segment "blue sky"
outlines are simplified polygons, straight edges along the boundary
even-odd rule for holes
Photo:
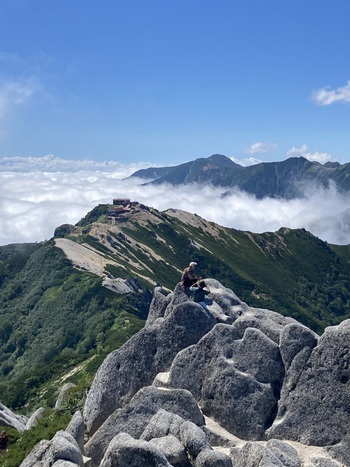
[[[346,0],[239,0],[0,0],[0,157],[27,156],[42,157],[50,154],[69,160],[117,161],[124,164],[144,161],[161,165],[175,164],[218,153],[237,159],[253,158],[265,161],[283,160],[292,155],[302,155],[318,161],[336,160],[342,163],[350,162],[350,63],[348,59],[350,40],[350,2]]]

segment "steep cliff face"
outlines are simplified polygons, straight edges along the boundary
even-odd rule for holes
[[[173,292],[166,296],[155,290],[146,325],[123,346],[109,355],[99,369],[86,399],[83,414],[76,413],[66,431],[57,433],[53,440],[39,444],[22,463],[22,467],[61,465],[74,466],[86,464],[93,467],[122,466],[172,466],[176,467],[205,466],[239,466],[332,467],[350,465],[350,451],[348,445],[350,421],[350,375],[348,345],[350,341],[350,319],[328,329],[320,336],[295,320],[266,309],[254,308],[241,301],[234,292],[213,279],[206,279],[210,292],[207,310],[190,300],[178,284]]]

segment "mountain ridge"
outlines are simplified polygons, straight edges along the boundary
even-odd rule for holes
[[[228,157],[221,155],[213,155],[207,158],[199,158],[192,161],[175,166],[144,169],[133,173],[130,177],[138,177],[150,180],[145,184],[157,184],[168,183],[175,186],[182,184],[197,183],[201,184],[208,183],[227,190],[236,188],[253,195],[260,199],[267,197],[287,199],[302,198],[306,190],[315,187],[328,188],[332,183],[341,191],[350,191],[350,164],[328,163],[323,165],[315,161],[310,161],[303,157],[292,157],[280,162],[263,162],[245,167],[236,164]]]
[[[78,223],[85,233],[84,237],[89,249],[94,248],[102,257],[103,261],[107,260],[106,273],[126,280],[132,274],[144,283],[145,287],[154,287],[158,281],[165,287],[172,290],[179,279],[182,269],[192,260],[198,262],[201,275],[213,276],[221,280],[225,279],[228,286],[235,289],[245,301],[249,301],[260,306],[262,301],[268,306],[285,314],[291,309],[302,322],[307,314],[301,303],[293,304],[292,293],[287,289],[310,288],[320,287],[326,280],[321,274],[315,272],[316,268],[327,271],[329,277],[335,267],[341,268],[344,279],[338,293],[334,291],[334,301],[337,295],[346,303],[343,291],[349,273],[348,268],[347,246],[331,246],[304,229],[281,228],[276,232],[268,232],[261,234],[224,227],[208,221],[198,215],[175,209],[160,211],[133,201],[131,212],[126,212],[106,221],[110,205],[100,205],[89,213],[86,218]],[[304,322],[313,328],[319,320],[314,316],[311,321]],[[73,241],[79,239],[79,234],[71,237]],[[307,277],[305,285],[302,278],[304,273]],[[277,289],[279,299],[273,298]],[[183,261],[179,262],[179,251]],[[117,257],[118,265],[113,264]],[[322,261],[322,267],[316,261]],[[342,258],[338,257],[341,251]]]
[[[142,169],[135,172],[129,177],[136,177],[148,179],[153,178],[155,179],[151,182],[148,183],[152,184],[170,183],[176,185],[197,182],[211,182],[224,174],[227,169],[236,170],[240,170],[242,167],[238,164],[234,163],[231,159],[223,155],[215,154],[207,158],[199,158],[192,161],[183,163],[177,166]]]

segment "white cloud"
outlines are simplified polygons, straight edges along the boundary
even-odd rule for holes
[[[261,142],[255,142],[246,149],[245,152],[247,154],[266,153],[268,153],[275,149],[276,145],[274,144],[267,143]]]
[[[34,242],[51,238],[56,227],[65,223],[75,224],[89,211],[101,203],[111,203],[114,197],[126,197],[161,210],[176,208],[196,213],[206,219],[228,227],[256,232],[275,231],[282,227],[305,228],[324,240],[337,244],[350,243],[349,223],[340,221],[350,202],[350,195],[339,194],[334,186],[326,190],[321,189],[310,191],[306,199],[289,201],[272,199],[257,200],[253,196],[237,191],[222,199],[222,189],[207,186],[189,185],[179,187],[165,186],[142,186],[143,180],[123,180],[143,165],[124,166],[115,162],[98,163],[82,161],[66,161],[50,156],[41,160],[43,166],[56,163],[61,169],[55,170],[39,170],[40,158],[33,158],[35,170],[19,170],[19,159],[15,164],[16,172],[9,167],[0,171],[0,245],[12,243]]]
[[[318,152],[310,153],[308,150],[308,146],[304,144],[299,148],[292,147],[292,148],[287,151],[287,157],[303,157],[307,159],[312,162],[318,162],[322,164],[323,164],[330,161],[335,161],[336,159],[331,155],[325,152]]]
[[[348,81],[346,85],[342,87],[335,89],[330,89],[329,87],[325,87],[317,90],[312,93],[311,98],[313,100],[318,104],[324,106],[332,104],[336,102],[350,102],[350,81]]]
[[[238,159],[233,157],[229,158],[234,162],[245,167],[246,167],[258,164],[262,162],[261,160],[251,157],[250,158]]]
[[[0,118],[4,118],[13,108],[17,106],[25,103],[39,88],[38,82],[35,79],[31,78],[24,81],[17,81],[13,80],[4,82],[0,85]]]

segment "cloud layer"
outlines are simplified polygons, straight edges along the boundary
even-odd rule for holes
[[[267,231],[275,231],[282,227],[299,228],[303,227],[322,239],[335,244],[350,244],[348,214],[346,210],[350,200],[350,195],[340,195],[334,186],[327,190],[316,189],[307,194],[307,199],[287,201],[271,199],[258,200],[254,197],[238,191],[227,197],[221,198],[223,190],[207,186],[190,185],[177,188],[170,186],[141,186],[144,180],[124,180],[139,168],[147,168],[149,164],[143,163],[127,166],[114,162],[99,163],[84,161],[65,161],[50,155],[45,158],[22,158],[0,159],[0,245],[29,242],[43,241],[53,236],[55,228],[64,223],[76,223],[88,212],[100,203],[111,203],[114,197],[127,197],[160,210],[176,208],[195,213],[209,220],[224,226],[261,233]]]

